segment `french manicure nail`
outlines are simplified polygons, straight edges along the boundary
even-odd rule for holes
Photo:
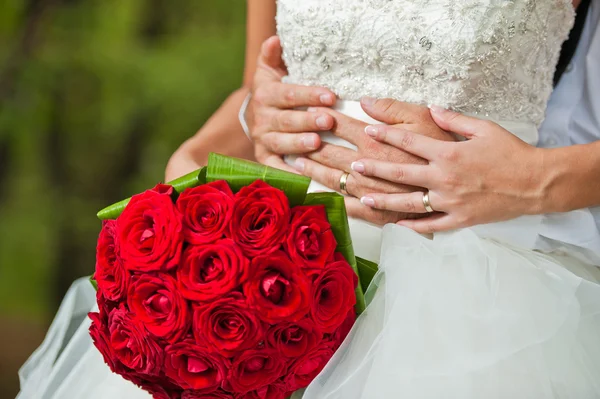
[[[378,128],[374,126],[366,126],[364,132],[371,137],[376,137],[378,133]]]
[[[376,101],[376,99],[372,97],[371,97],[366,96],[361,98],[361,103],[365,105],[370,106],[374,105]]]
[[[320,98],[320,102],[325,105],[329,105],[333,103],[333,97],[331,94],[327,93],[323,94],[321,94],[319,98]]]
[[[323,115],[320,115],[316,120],[316,124],[319,128],[323,129],[327,129],[329,127],[327,118]]]
[[[316,138],[311,136],[307,137],[303,137],[302,140],[302,144],[307,148],[312,149],[316,148]]]
[[[364,196],[362,197],[361,197],[360,201],[363,205],[371,207],[375,206],[375,202],[373,198],[372,197]]]
[[[294,163],[294,167],[299,171],[301,172],[304,170],[305,164],[304,160],[301,158],[297,158]]]
[[[317,111],[317,108],[315,107],[308,107],[307,110],[307,112],[313,112],[313,113]]]
[[[437,113],[442,113],[448,111],[447,109],[433,104],[429,104],[428,107],[432,112]]]
[[[353,162],[352,161],[351,168],[352,170],[357,172],[360,173],[364,173],[365,171],[365,167],[364,163],[357,161]]]

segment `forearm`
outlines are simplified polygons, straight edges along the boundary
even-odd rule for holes
[[[563,212],[600,205],[600,141],[589,144],[569,146],[561,148],[544,150],[544,169],[550,172],[545,174],[546,178],[542,180],[544,196],[544,213],[555,212]]]
[[[237,115],[248,90],[243,88],[232,93],[221,106],[195,135],[182,144],[170,159],[166,169],[166,181],[171,180],[194,170],[201,166],[206,165],[209,153],[216,152],[229,156],[253,160],[253,146],[245,134],[238,120]]]

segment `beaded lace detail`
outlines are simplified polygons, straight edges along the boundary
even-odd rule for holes
[[[343,100],[359,100],[362,96],[387,97],[414,103],[440,105],[460,112],[485,116],[494,119],[541,123],[552,88],[552,80],[562,43],[566,39],[574,21],[574,12],[570,0],[278,0],[277,26],[284,50],[284,58],[290,75],[285,79],[292,83],[329,87]]]

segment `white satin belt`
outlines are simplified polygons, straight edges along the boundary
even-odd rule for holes
[[[522,248],[540,250],[545,252],[556,251],[566,252],[596,265],[600,265],[600,231],[589,208],[565,213],[524,216],[510,221],[477,226],[472,228],[478,235],[507,243]],[[524,141],[532,145],[537,144],[538,132],[536,126],[532,123],[513,121],[498,121],[488,118],[497,123]],[[361,106],[360,102],[339,100],[335,107],[338,112],[370,124],[382,124],[365,113]],[[328,132],[322,132],[321,136],[323,141],[333,144],[356,150],[354,145]],[[323,185],[313,181],[310,186],[310,191],[333,191]],[[292,165],[296,156],[286,156],[285,161]]]

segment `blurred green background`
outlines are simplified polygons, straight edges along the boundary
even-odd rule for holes
[[[243,66],[245,0],[0,0],[0,398],[14,398],[18,390],[17,369],[39,344],[64,294],[75,277],[92,274],[94,264],[95,241],[101,224],[95,218],[96,211],[108,204],[151,186],[162,179],[169,156],[186,138],[195,133],[232,90],[240,86]]]

